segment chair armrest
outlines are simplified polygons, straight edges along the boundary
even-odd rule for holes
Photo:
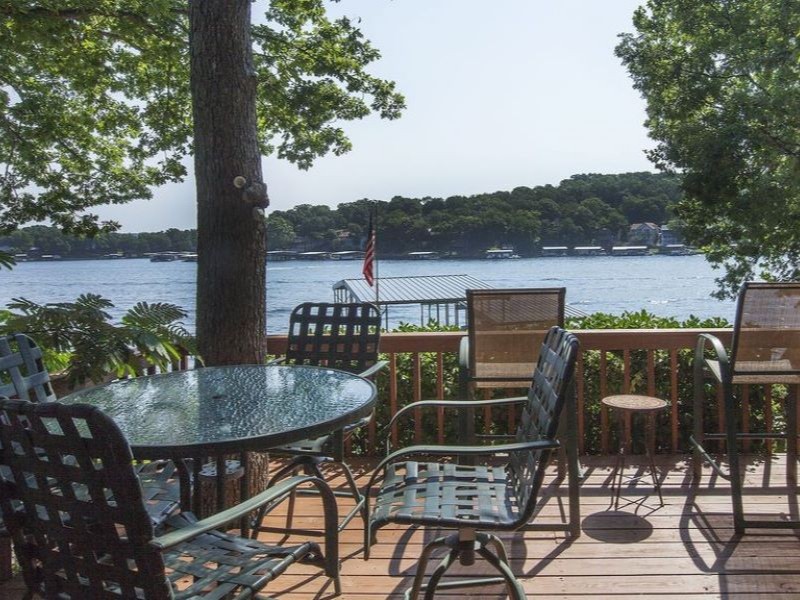
[[[415,455],[450,456],[463,456],[492,455],[531,450],[557,449],[560,445],[559,440],[543,439],[524,442],[518,442],[505,444],[476,446],[449,446],[445,445],[425,446],[411,446],[397,450],[382,460],[376,467],[367,485],[365,496],[369,498],[369,492],[374,483],[383,472],[386,467],[400,459]]]
[[[266,504],[279,500],[288,495],[291,490],[304,483],[313,483],[324,496],[326,488],[335,507],[333,493],[325,482],[315,477],[307,476],[296,476],[276,483],[261,493],[230,508],[205,518],[190,525],[154,538],[150,543],[161,550],[165,550],[185,542],[211,530],[219,528],[225,524],[243,517],[256,510]],[[334,516],[334,520],[338,522],[338,514]]]
[[[721,341],[716,336],[709,334],[699,334],[696,346],[694,358],[694,364],[695,374],[698,375],[703,366],[707,366],[711,372],[718,381],[730,381],[730,363],[728,355]],[[710,360],[706,358],[705,352],[709,345],[711,349],[716,356],[716,360]]]
[[[407,405],[395,413],[395,414],[384,428],[384,431],[389,430],[399,417],[412,410],[420,409],[430,407],[439,407],[457,409],[498,406],[524,403],[529,399],[525,396],[476,401],[446,400],[428,400],[420,401]]]
[[[378,372],[383,369],[389,364],[388,361],[378,361],[373,365],[360,373],[358,375],[363,378],[368,378],[374,375]]]

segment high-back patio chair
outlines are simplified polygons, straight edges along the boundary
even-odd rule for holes
[[[33,339],[23,333],[13,333],[0,337],[0,395],[14,397],[35,402],[45,402],[57,400],[52,387],[49,374],[44,365],[42,351]]]
[[[289,479],[238,506],[198,522],[189,512],[171,518],[171,532],[156,538],[146,510],[132,460],[131,449],[116,424],[95,407],[1,399],[0,408],[0,508],[10,530],[19,564],[30,595],[60,599],[112,598],[165,599],[176,598],[251,598],[293,563],[302,560],[321,560],[322,554],[318,545],[308,542],[289,547],[270,546],[215,531],[227,523],[285,495],[295,485],[311,482],[321,491],[328,522],[324,568],[339,590],[335,499],[323,481],[307,477]]]
[[[49,374],[44,366],[41,348],[29,336],[19,333],[0,335],[0,396],[15,397],[35,402],[54,401],[56,397],[51,384]],[[8,532],[0,517],[0,581],[11,577],[12,562]]]
[[[426,401],[409,405],[396,415],[444,405],[462,410],[475,405],[521,404],[523,408],[515,439],[512,443],[485,446],[413,446],[395,451],[380,463],[369,481],[365,493],[368,499],[377,481],[383,479],[371,509],[367,502],[368,524],[365,530],[365,558],[369,558],[369,548],[376,530],[391,523],[458,530],[453,534],[428,543],[421,554],[410,596],[414,600],[423,588],[427,589],[425,598],[432,598],[436,589],[485,584],[495,580],[441,582],[441,578],[456,558],[464,565],[472,565],[475,551],[499,571],[511,597],[517,599],[526,597],[521,586],[512,573],[502,542],[492,531],[512,531],[526,526],[533,516],[551,452],[559,445],[555,437],[572,378],[578,354],[578,341],[575,335],[553,326],[544,338],[526,398],[472,402]],[[454,462],[416,462],[415,456],[473,457],[490,455],[492,460],[482,465],[465,465]],[[441,548],[450,550],[426,586],[421,585],[431,552]]]
[[[538,349],[547,331],[553,326],[564,327],[565,300],[566,288],[528,288],[524,289],[483,289],[467,290],[468,330],[468,347],[462,347],[462,365],[467,369],[463,375],[472,387],[483,388],[524,387],[534,369]]]
[[[787,440],[787,472],[796,472],[797,446],[797,433],[796,386],[800,383],[800,283],[764,283],[748,282],[742,287],[738,300],[730,355],[717,337],[709,334],[701,334],[697,343],[694,360],[694,430],[691,442],[694,448],[694,476],[700,477],[703,460],[707,460],[720,476],[730,479],[735,528],[738,533],[743,533],[746,527],[777,527],[800,528],[800,520],[767,521],[744,519],[742,492],[742,480],[739,461],[739,441],[778,438]],[[734,384],[784,384],[796,387],[789,393],[786,404],[786,432],[740,432],[739,427],[743,409],[734,396]],[[707,433],[704,424],[705,383],[709,378],[721,386],[726,431]],[[730,471],[725,472],[703,447],[707,440],[725,441]]]
[[[50,375],[44,363],[42,350],[32,338],[22,333],[13,333],[0,337],[0,396],[38,402],[57,402],[57,397],[52,386]],[[146,499],[148,511],[155,527],[160,527],[168,517],[178,509],[180,498],[180,486],[179,481],[182,475],[173,462],[164,460],[138,464],[137,469]],[[5,533],[0,520],[0,536]],[[185,489],[188,485],[188,480],[183,483]]]
[[[365,377],[372,377],[388,363],[378,360],[381,318],[379,309],[372,303],[303,303],[294,308],[290,317],[286,357],[281,361],[285,364],[323,366],[346,371]],[[353,498],[355,505],[342,520],[340,527],[344,528],[356,514],[363,512],[363,499],[351,470],[344,460],[344,439],[358,428],[369,424],[372,417],[368,417],[342,431],[337,431],[318,438],[306,440],[271,450],[276,454],[288,455],[292,459],[271,478],[272,484],[292,472],[302,471],[308,474],[323,478],[320,465],[331,462],[343,471],[349,491],[335,493]],[[290,521],[294,503],[294,499],[289,503],[288,515]],[[257,518],[256,525],[260,524],[265,514],[264,510]],[[255,536],[259,527],[254,527]]]

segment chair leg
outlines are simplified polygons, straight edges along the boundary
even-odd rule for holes
[[[480,547],[477,552],[488,562],[498,570],[505,581],[509,596],[514,600],[524,600],[526,597],[524,590],[519,582],[513,574],[507,561],[504,561],[484,547]]]
[[[343,530],[359,512],[366,526],[365,500],[359,489],[351,470],[346,463],[336,461],[342,468],[347,483],[348,491],[335,491],[333,495],[352,497],[355,502],[355,507],[348,512],[339,524],[339,531]],[[323,472],[319,467],[319,458],[310,456],[297,456],[276,472],[269,482],[269,486],[288,475],[296,474],[301,468],[304,474],[326,480]],[[287,518],[286,529],[291,529],[297,493],[315,494],[317,490],[311,489],[292,490],[287,510]],[[252,539],[256,538],[259,531],[263,531],[261,524],[268,513],[277,503],[259,509],[253,526]]]
[[[356,507],[343,519],[340,525],[340,531],[354,518],[356,513],[360,512],[362,519],[366,526],[366,514],[364,508],[365,499],[358,487],[353,474],[348,465],[343,462],[341,464],[347,483],[347,484],[356,503]]]
[[[526,598],[523,587],[512,572],[504,546],[499,538],[491,534],[477,533],[459,537],[462,532],[434,540],[423,549],[412,586],[405,594],[406,600],[417,600],[421,591],[425,592],[425,600],[433,599],[436,590],[464,587],[477,587],[495,583],[505,583],[509,597],[515,600],[522,600]],[[463,554],[468,554],[477,553],[499,572],[500,577],[480,578],[441,582],[443,576],[456,558],[463,559]],[[434,571],[428,583],[423,584],[425,570],[432,551],[442,547],[447,547],[451,549]],[[489,547],[494,548],[494,552]]]
[[[449,552],[436,568],[432,574],[427,585],[425,587],[425,593],[424,600],[433,600],[435,592],[439,584],[441,579],[453,563],[460,553],[460,549],[456,547]]]
[[[481,540],[483,545],[487,546],[491,545],[495,549],[495,553],[502,563],[509,564],[508,557],[503,543],[498,537],[492,534],[479,534],[479,539],[485,535],[485,540]]]
[[[447,536],[436,539],[426,545],[421,553],[412,587],[407,595],[410,600],[417,600],[420,592],[423,587],[423,581],[425,572],[431,553],[435,550],[442,547],[449,547],[452,536]]]

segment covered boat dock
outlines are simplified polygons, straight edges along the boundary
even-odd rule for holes
[[[335,302],[371,302],[379,306],[388,329],[390,306],[405,305],[420,305],[420,325],[425,325],[431,318],[444,325],[465,326],[467,322],[466,313],[466,289],[488,289],[492,286],[476,278],[466,275],[431,275],[429,276],[395,277],[377,279],[375,287],[370,287],[363,278],[341,280],[333,285],[334,297]]]
[[[389,326],[389,307],[403,305],[420,305],[420,325],[424,325],[433,318],[442,325],[462,327],[467,326],[466,301],[466,289],[494,289],[492,285],[469,275],[439,275],[381,278],[376,280],[376,287],[369,286],[363,278],[345,279],[333,284],[334,302],[371,302],[377,305],[381,311],[387,330]],[[586,316],[583,312],[568,306],[565,310],[568,317]]]

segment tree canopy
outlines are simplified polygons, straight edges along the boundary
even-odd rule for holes
[[[50,220],[66,231],[89,233],[117,228],[116,222],[101,223],[87,210],[100,205],[151,197],[153,187],[185,177],[184,157],[193,152],[191,98],[189,84],[189,32],[187,0],[0,0],[0,233],[8,233],[25,222]],[[275,153],[306,169],[320,154],[345,152],[351,147],[340,123],[363,117],[373,111],[386,118],[397,118],[405,102],[392,83],[370,75],[364,69],[380,55],[348,19],[328,19],[322,0],[270,0],[251,32],[254,48],[253,67],[257,85],[258,141],[263,154]]]
[[[456,251],[463,256],[482,256],[485,249],[506,244],[523,254],[534,254],[544,245],[607,245],[625,240],[630,224],[644,220],[673,225],[673,211],[681,196],[678,177],[643,172],[609,175],[593,174],[572,176],[556,186],[517,187],[512,190],[446,198],[407,198],[398,196],[388,201],[359,200],[340,204],[334,208],[324,205],[300,205],[289,210],[271,212],[266,223],[269,250],[283,250],[296,246],[311,250],[335,251],[358,249],[364,241],[370,212],[378,204],[378,242],[380,255],[401,255],[413,250]],[[55,228],[38,225],[19,229],[8,236],[0,236],[0,247],[22,253],[35,246],[40,254],[58,254],[64,257],[88,257],[120,252],[130,255],[165,251],[194,252],[197,247],[197,231],[172,229],[150,233],[107,233],[88,239],[65,235]]]
[[[444,198],[412,198],[398,197],[378,202],[378,245],[382,254],[402,254],[410,251],[427,250],[482,256],[485,249],[502,245],[512,246],[521,254],[532,255],[543,245],[608,245],[627,238],[629,224],[646,221],[663,224],[674,220],[673,208],[681,196],[678,178],[670,175],[641,172],[610,175],[600,174],[575,175],[556,186],[517,187],[512,190]],[[377,202],[364,199],[339,205],[336,209],[321,205],[304,204],[286,211],[273,211],[269,219],[281,223],[284,232],[293,231],[293,236],[267,238],[271,250],[286,249],[276,242],[303,239],[307,249],[338,250],[362,240],[371,208]]]
[[[650,0],[634,14],[635,33],[624,34],[616,50],[647,103],[647,127],[658,144],[649,157],[662,169],[682,173],[685,196],[676,210],[683,221],[686,239],[704,247],[712,264],[726,267],[721,278],[719,296],[734,295],[742,281],[756,276],[785,280],[800,278],[800,43],[800,0],[738,0],[734,1]]]

